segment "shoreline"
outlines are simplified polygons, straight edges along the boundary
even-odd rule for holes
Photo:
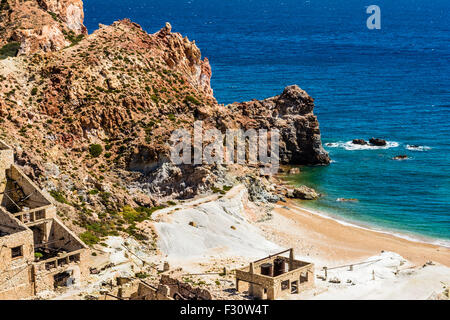
[[[295,248],[297,254],[324,264],[336,264],[350,262],[350,263],[376,255],[383,251],[389,251],[397,253],[415,264],[422,265],[430,261],[437,262],[450,268],[450,248],[439,244],[423,242],[415,239],[409,239],[386,232],[371,229],[351,224],[302,207],[294,201],[290,200],[285,203],[278,203],[273,210],[273,220],[268,223],[262,223],[261,227],[274,241],[283,246]]]
[[[319,208],[313,208],[302,206],[298,201],[296,204],[294,199],[285,199],[292,205],[296,206],[302,210],[310,212],[312,214],[335,221],[345,226],[363,229],[368,231],[381,233],[394,236],[394,237],[404,239],[409,241],[434,245],[443,247],[450,248],[450,239],[444,239],[421,234],[406,230],[395,229],[376,224],[371,224],[367,222],[348,219],[335,213],[323,211]],[[298,185],[289,180],[289,175],[285,174],[277,175],[278,183],[289,188],[297,187]],[[291,166],[284,166],[285,170],[293,167]]]
[[[439,246],[441,247],[450,248],[450,240],[438,238],[434,238],[429,236],[422,235],[411,232],[412,233],[407,233],[407,231],[390,229],[377,225],[370,225],[363,222],[348,220],[335,214],[326,212],[316,209],[312,209],[308,207],[302,206],[299,202],[292,205],[302,210],[321,217],[325,219],[329,219],[335,221],[341,225],[360,229],[369,231],[393,236],[397,238],[403,239],[408,241]]]

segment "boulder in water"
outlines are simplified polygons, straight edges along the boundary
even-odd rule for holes
[[[367,145],[368,143],[363,139],[353,139],[352,142],[353,144],[362,145]]]
[[[297,199],[308,200],[314,200],[319,198],[320,196],[320,194],[313,189],[306,186],[302,186],[294,189],[292,193],[292,197]]]
[[[386,146],[387,143],[386,140],[381,139],[377,138],[371,138],[369,141],[370,144],[376,146]]]

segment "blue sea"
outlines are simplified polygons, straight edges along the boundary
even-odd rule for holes
[[[85,0],[85,23],[90,33],[98,27],[98,23],[109,24],[118,19],[129,18],[151,33],[156,32],[169,20],[174,30],[194,40],[211,63],[213,71],[212,85],[219,102],[224,104],[256,98],[260,99],[279,94],[286,85],[297,84],[315,98],[317,115],[320,123],[323,142],[334,162],[328,167],[302,167],[301,174],[291,179],[293,183],[308,185],[317,189],[324,195],[321,199],[303,204],[337,218],[360,225],[402,234],[429,241],[450,242],[450,0],[398,0],[394,1],[326,0],[163,0]],[[368,138],[379,137],[389,141],[388,148],[354,148],[348,142],[355,138]],[[377,4],[381,10],[381,30],[369,30],[366,26],[366,6]],[[409,160],[393,161],[392,156],[406,154]],[[337,198],[357,198],[359,202],[338,202]],[[407,145],[420,146],[413,149]]]

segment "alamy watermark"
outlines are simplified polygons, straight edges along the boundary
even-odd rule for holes
[[[216,128],[203,130],[203,121],[194,121],[193,137],[190,132],[184,129],[178,129],[173,132],[170,139],[171,143],[171,161],[175,164],[192,164],[196,165],[205,164],[240,164],[254,166],[259,166],[262,174],[266,175],[277,174],[279,167],[279,131],[275,129],[269,131],[266,129],[251,129],[244,131],[241,129],[227,129],[225,134]]]
[[[366,12],[367,14],[371,14],[367,19],[366,24],[368,29],[372,30],[375,29],[381,29],[381,10],[379,6],[375,5],[371,5],[367,7]]]

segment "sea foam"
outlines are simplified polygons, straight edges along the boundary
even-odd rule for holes
[[[377,150],[384,149],[395,148],[399,146],[399,143],[394,141],[387,141],[386,145],[384,146],[375,146],[370,144],[362,145],[352,143],[352,141],[348,141],[346,142],[340,142],[326,143],[325,146],[333,148],[343,148],[346,150]]]
[[[426,151],[431,149],[431,147],[425,146],[408,145],[407,144],[405,148],[411,151],[419,151],[421,152]]]

